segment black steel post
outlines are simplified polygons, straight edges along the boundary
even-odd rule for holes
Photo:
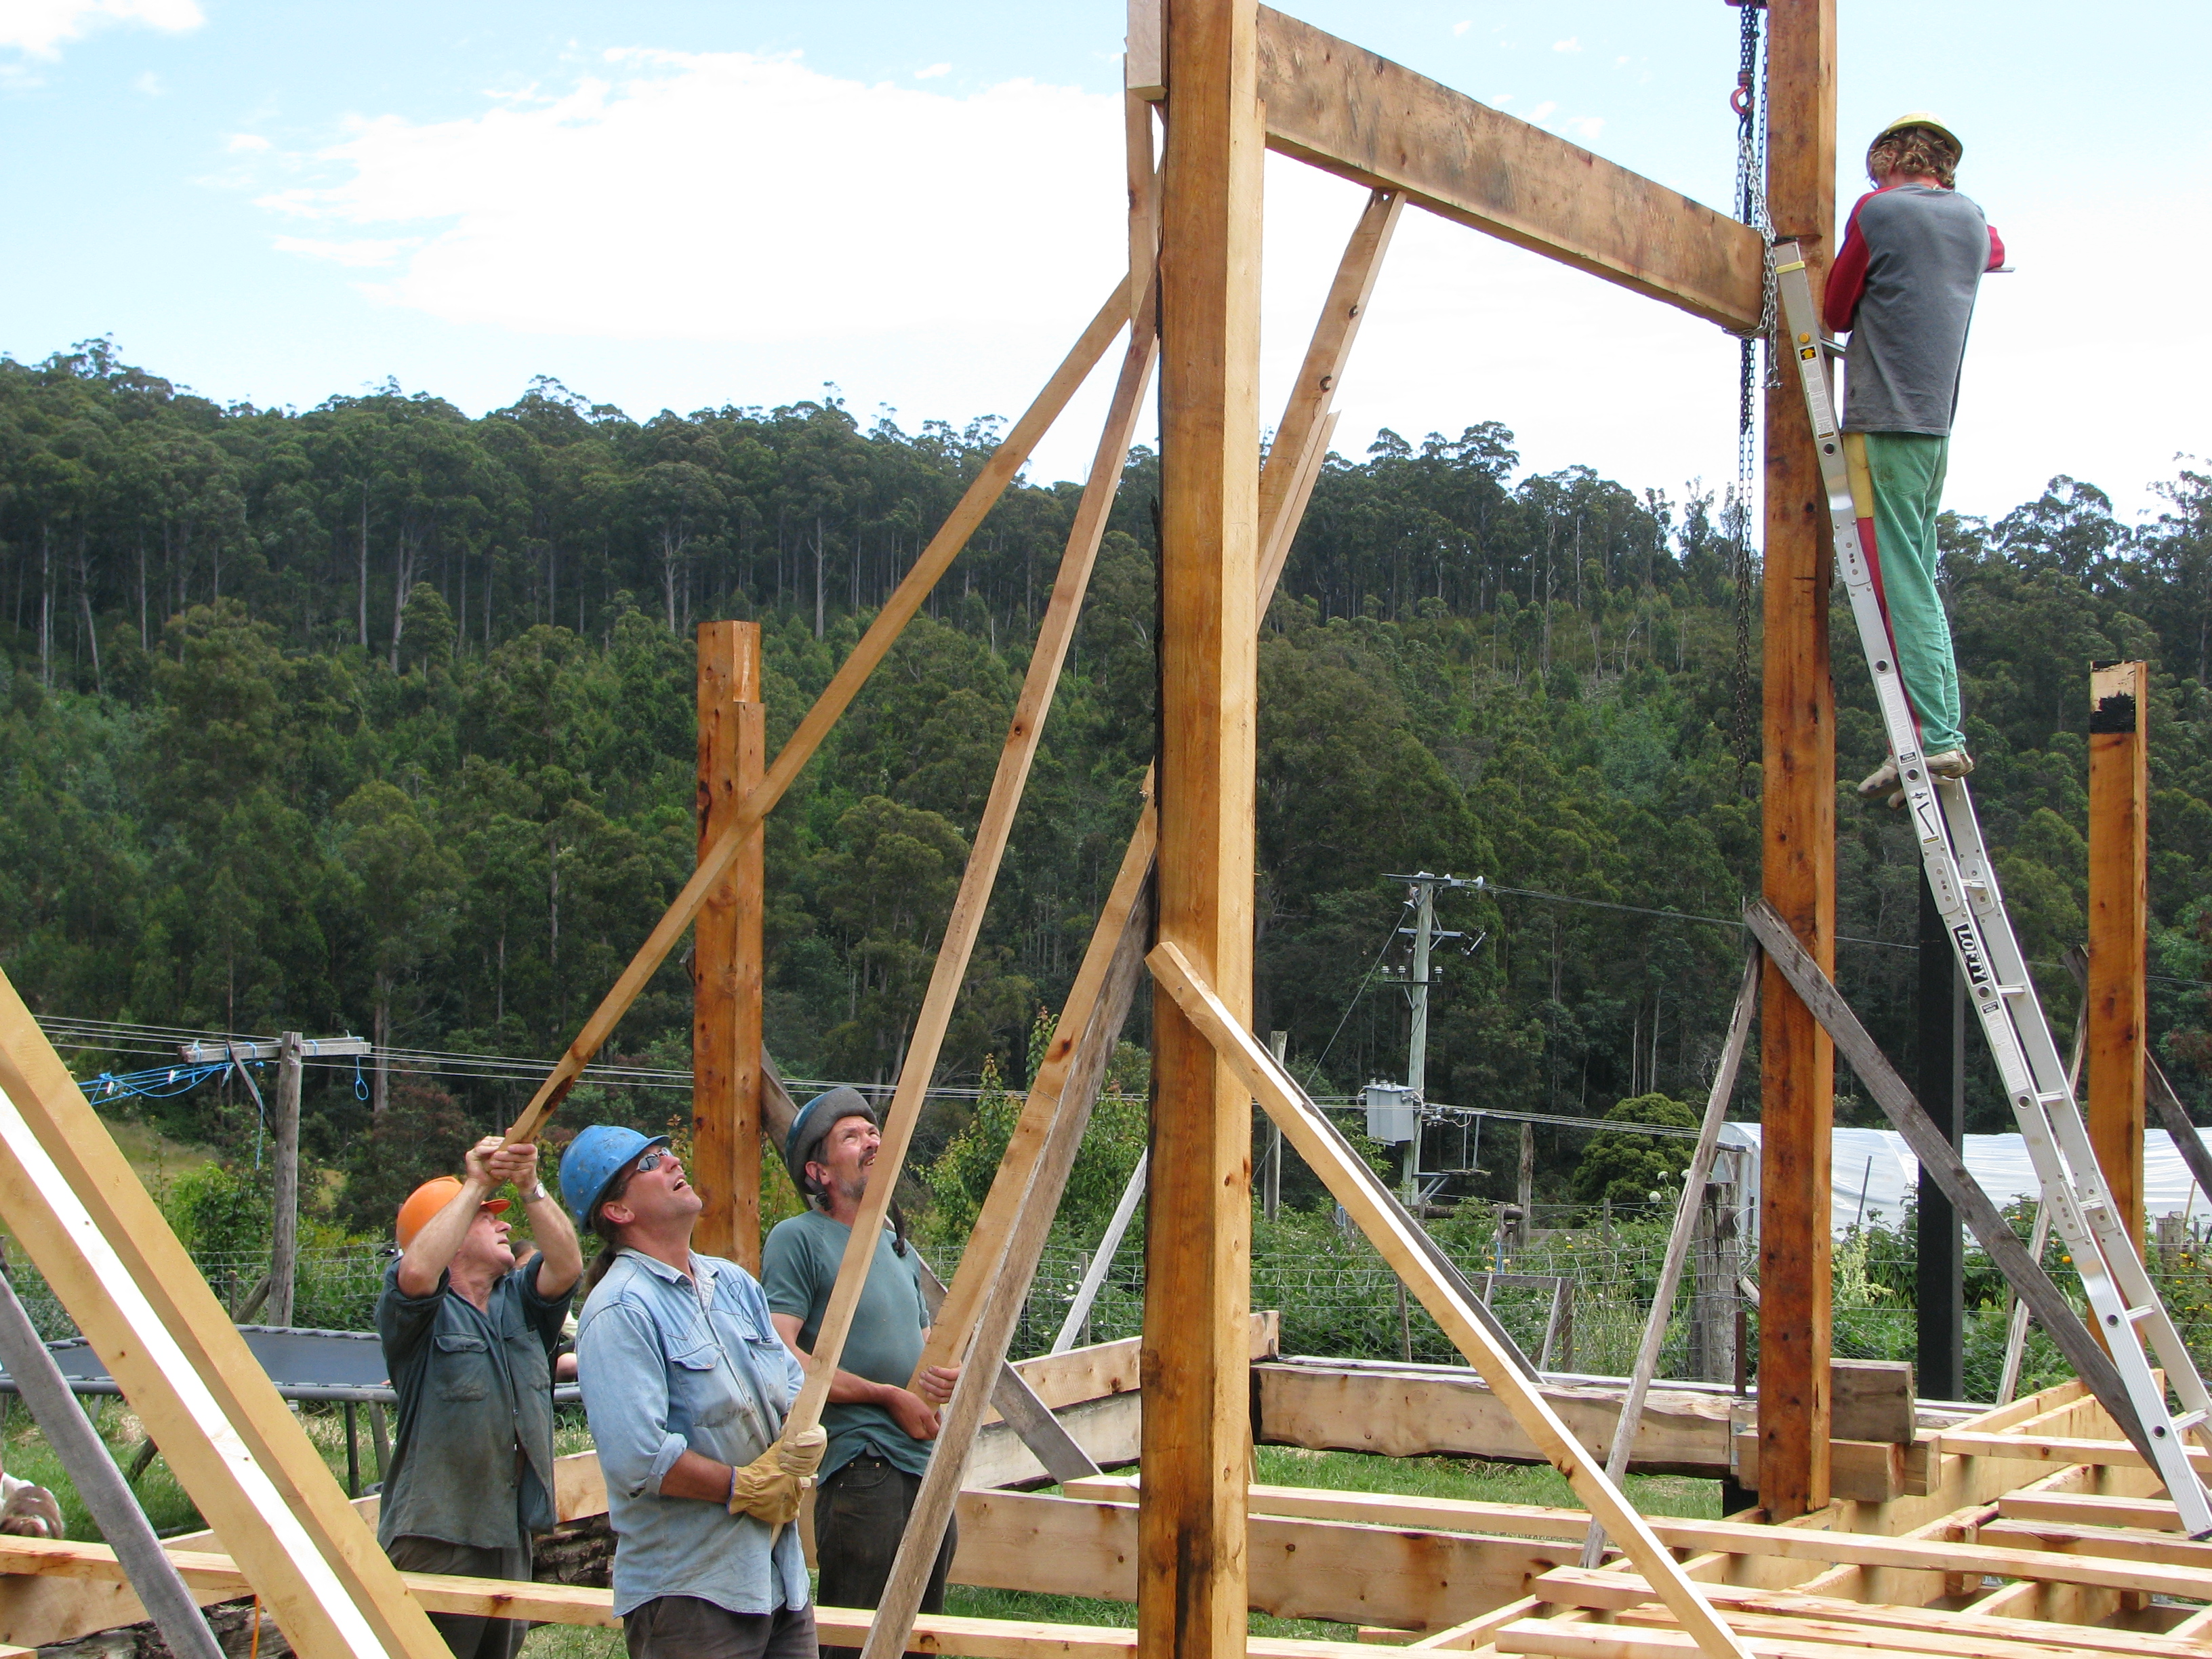
[[[1960,1148],[1964,1131],[1965,1005],[1950,939],[1923,875],[1920,883],[1919,940],[1915,1092],[1949,1144]],[[1929,1171],[1922,1168],[1917,1188],[1917,1381],[1923,1397],[1946,1400],[1963,1399],[1963,1244],[1960,1218]]]

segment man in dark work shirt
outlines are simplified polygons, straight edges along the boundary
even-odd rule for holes
[[[402,1254],[388,1271],[376,1309],[377,1327],[398,1401],[394,1444],[380,1504],[379,1541],[402,1571],[527,1581],[532,1577],[532,1536],[555,1526],[550,1362],[582,1265],[577,1234],[537,1174],[537,1147],[483,1139],[465,1157],[466,1179],[441,1177],[420,1186],[401,1209],[397,1231]],[[430,1618],[459,1659],[513,1659],[528,1627],[523,1621],[434,1613]],[[539,1252],[520,1268],[508,1243],[507,1200],[489,1194],[511,1180],[521,1195]]]

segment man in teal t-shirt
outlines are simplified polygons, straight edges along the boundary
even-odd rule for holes
[[[822,1421],[830,1437],[817,1485],[814,1517],[820,1604],[872,1609],[880,1600],[939,1429],[938,1411],[950,1398],[957,1370],[933,1368],[915,1378],[928,1327],[916,1258],[902,1237],[881,1233]],[[880,1142],[874,1109],[857,1091],[842,1086],[817,1097],[800,1110],[786,1140],[786,1164],[810,1208],[774,1227],[763,1246],[762,1281],[775,1328],[797,1354],[811,1355]],[[921,1605],[924,1612],[940,1612],[957,1528],[949,1527]]]

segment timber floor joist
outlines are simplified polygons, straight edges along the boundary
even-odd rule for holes
[[[1927,1437],[1928,1492],[1885,1504],[1842,1503],[1788,1523],[1650,1518],[1747,1647],[1763,1659],[1840,1659],[1849,1648],[1955,1659],[2041,1659],[2126,1653],[2171,1659],[2212,1654],[2212,1545],[2181,1536],[2176,1514],[2094,1401],[2071,1382]],[[1694,1645],[1642,1577],[1617,1558],[1595,1571],[1575,1565],[1589,1516],[1582,1510],[1257,1484],[1249,1487],[1249,1603],[1257,1612],[1361,1626],[1363,1638],[1430,1649],[1607,1659],[1672,1659]],[[1126,1474],[1074,1483],[1057,1495],[971,1488],[962,1494],[955,1583],[1128,1601],[1136,1595],[1138,1476]],[[112,1553],[103,1546],[0,1538],[0,1644],[68,1640],[137,1614]],[[1133,1652],[1131,1630],[925,1615],[915,1626],[914,1650],[1000,1659]],[[495,1613],[572,1625],[612,1626],[608,1590],[409,1574],[405,1587],[427,1610]],[[1094,1400],[1129,1401],[1126,1344],[1031,1363],[1033,1386],[1066,1407]],[[169,1545],[188,1587],[206,1603],[250,1593],[241,1569],[203,1534]],[[556,1497],[564,1521],[602,1513],[605,1493],[591,1453],[561,1459]],[[1345,1659],[1350,1643],[1252,1639],[1247,1650],[1262,1659]],[[828,1608],[819,1614],[825,1640],[860,1642],[869,1614]],[[1526,1456],[1534,1449],[1504,1427],[1489,1455]],[[2042,1450],[2054,1438],[2089,1459],[2052,1468]],[[1255,1321],[1255,1351],[1265,1353],[1268,1326]],[[1387,1401],[1390,1379],[1375,1376],[1366,1385]]]

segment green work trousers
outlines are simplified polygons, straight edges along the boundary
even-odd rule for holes
[[[1874,500],[1874,524],[1884,597],[1904,689],[1919,722],[1922,752],[1937,754],[1964,747],[1960,702],[1950,629],[1936,584],[1939,564],[1936,525],[1948,461],[1948,437],[1919,434],[1869,432],[1862,435]]]

